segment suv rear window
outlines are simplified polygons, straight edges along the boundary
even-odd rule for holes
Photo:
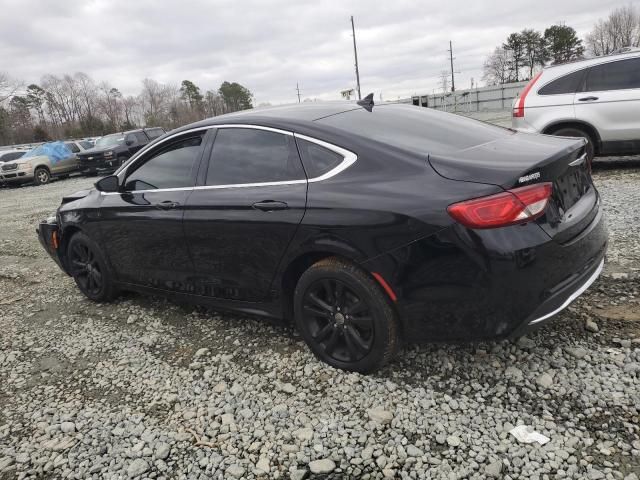
[[[640,88],[640,58],[632,58],[598,65],[591,68],[588,73],[586,81],[586,91],[601,91],[627,89]]]
[[[539,96],[540,95],[569,94],[575,93],[582,85],[585,73],[585,69],[579,71],[570,73],[550,82],[538,91]]]

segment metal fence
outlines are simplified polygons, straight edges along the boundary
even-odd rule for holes
[[[518,82],[501,85],[478,88],[440,94],[424,95],[414,96],[409,99],[404,99],[400,102],[407,103],[411,103],[415,105],[452,112],[465,113],[498,110],[503,110],[511,108],[513,101],[528,82]]]

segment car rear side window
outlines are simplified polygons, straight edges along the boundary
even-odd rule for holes
[[[339,165],[345,158],[338,153],[311,142],[298,138],[296,141],[298,145],[305,171],[308,178],[315,178],[323,175]]]
[[[584,81],[585,70],[581,70],[563,76],[549,83],[541,88],[538,92],[539,95],[571,94],[575,93],[582,85],[583,79]]]
[[[125,190],[129,191],[189,187],[194,185],[193,169],[200,157],[204,131],[161,146],[150,153],[150,157],[128,175],[125,184]]]
[[[592,67],[589,71],[586,80],[586,92],[640,88],[640,58],[634,58],[604,64]]]
[[[292,136],[274,132],[257,129],[241,128],[221,128],[217,132],[210,158],[206,180],[206,185],[228,185],[300,180],[306,178]]]

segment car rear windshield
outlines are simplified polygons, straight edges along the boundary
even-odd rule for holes
[[[468,148],[512,135],[513,131],[457,115],[444,113],[436,110],[408,105],[388,104],[373,107],[371,112],[361,109],[350,111],[320,119],[318,123],[326,124],[357,135],[378,141],[422,155],[435,154],[445,154]]]

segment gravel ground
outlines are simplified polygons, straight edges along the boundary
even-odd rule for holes
[[[15,478],[326,478],[590,478],[637,479],[640,475],[640,252],[640,170],[636,164],[603,160],[595,174],[608,215],[611,240],[605,274],[577,302],[540,331],[516,342],[411,346],[394,363],[375,375],[365,376],[337,371],[317,361],[293,332],[281,326],[131,294],[112,304],[96,305],[85,299],[39,247],[34,230],[36,222],[53,211],[63,194],[88,186],[92,180],[74,178],[44,186],[0,190],[0,467],[0,480]],[[528,425],[551,440],[544,445],[520,443],[509,431],[517,425]]]

